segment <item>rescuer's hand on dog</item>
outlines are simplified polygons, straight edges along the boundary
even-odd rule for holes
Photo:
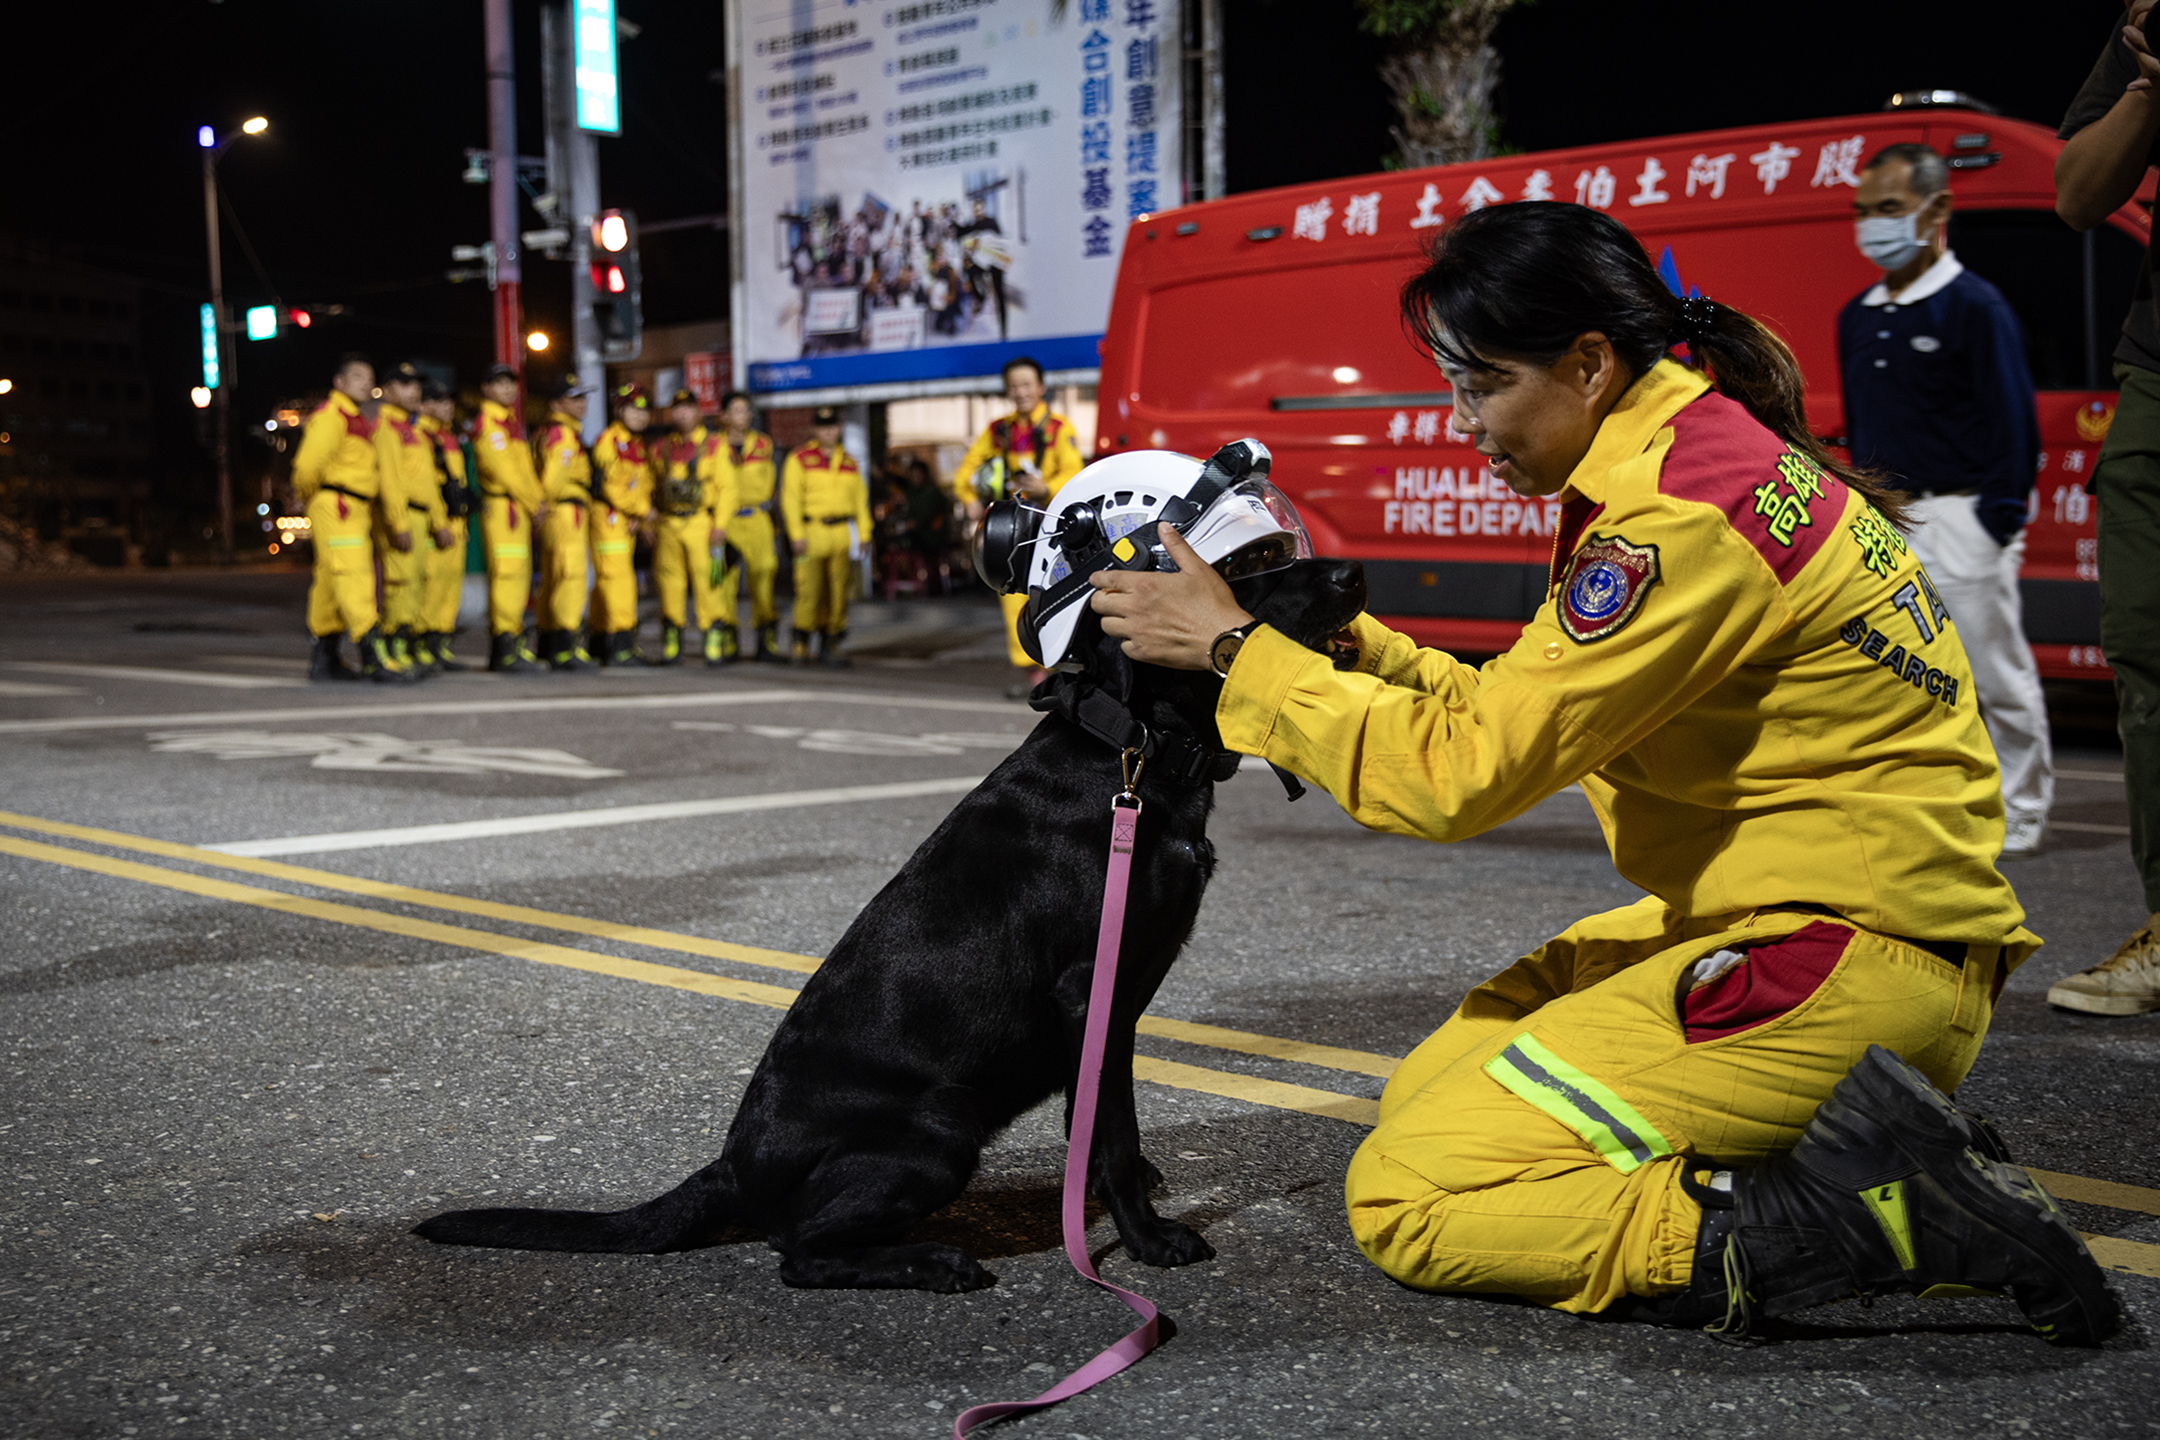
[[[1135,661],[1177,669],[1209,670],[1212,643],[1225,631],[1252,623],[1253,617],[1238,606],[1228,583],[1194,552],[1175,529],[1164,525],[1159,532],[1165,549],[1180,568],[1175,572],[1099,571],[1088,578],[1096,592],[1089,603],[1101,617],[1103,632],[1122,641],[1122,652]]]

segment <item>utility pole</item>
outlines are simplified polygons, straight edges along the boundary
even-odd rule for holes
[[[483,0],[489,121],[491,241],[493,246],[494,328],[498,362],[522,369],[522,336],[520,238],[518,227],[518,151],[516,134],[514,49],[510,0]]]
[[[573,43],[575,19],[574,0],[556,0],[541,11],[548,185],[555,206],[550,221],[567,229],[571,276],[572,360],[575,373],[606,390],[606,373],[591,277],[591,229],[599,210],[597,137],[579,126],[575,93]],[[610,418],[605,395],[601,403],[588,406],[582,429],[585,443],[594,443]]]
[[[204,199],[212,304],[220,369],[214,399],[216,409],[214,450],[216,469],[220,563],[231,564],[234,557],[232,521],[233,500],[230,461],[230,393],[236,381],[235,356],[227,342],[227,324],[223,298],[220,233],[217,208],[217,185],[215,167],[221,146],[207,146],[202,149]]]

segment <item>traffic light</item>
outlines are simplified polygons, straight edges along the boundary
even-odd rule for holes
[[[595,215],[590,229],[590,278],[592,311],[606,362],[619,363],[637,359],[641,349],[642,320],[637,225],[633,212],[612,208]]]

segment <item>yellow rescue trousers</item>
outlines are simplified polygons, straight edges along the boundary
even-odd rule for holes
[[[835,636],[846,629],[854,562],[850,554],[852,525],[841,523],[828,523],[812,517],[806,522],[807,549],[794,560],[795,597],[792,630],[798,638],[815,631]]]
[[[717,612],[711,581],[710,515],[701,511],[685,516],[666,515],[660,518],[655,539],[653,570],[664,622],[679,627],[686,625],[686,595],[694,602],[695,624],[700,629],[712,624]]]
[[[1351,1231],[1366,1256],[1401,1283],[1426,1290],[1510,1293],[1571,1312],[1597,1312],[1622,1297],[1670,1294],[1688,1286],[1701,1210],[1679,1185],[1681,1174],[1750,1165],[1795,1146],[1814,1111],[1872,1042],[1903,1056],[1945,1092],[1960,1084],[1976,1057],[2003,977],[2001,947],[1970,945],[1957,966],[1911,943],[1857,929],[1828,915],[1786,911],[1686,920],[1655,899],[1586,919],[1468,995],[1454,1016],[1402,1062],[1383,1092],[1379,1123],[1354,1156],[1345,1184]],[[1704,986],[1713,985],[1726,1014],[1702,1013]],[[1726,960],[1723,951],[1747,957],[1707,982],[1697,978]],[[1804,954],[1826,974],[1779,964],[1780,958]]]
[[[774,546],[774,530],[771,515],[761,507],[751,507],[738,511],[727,525],[728,544],[740,558],[723,572],[718,587],[719,608],[724,613],[734,607],[738,575],[746,576],[752,607],[752,626],[761,629],[777,622],[774,593],[778,562]]]
[[[1002,595],[1000,601],[1006,627],[1009,659],[1013,665],[1030,669],[1038,668],[1037,661],[1027,653],[1020,641],[1018,631],[1019,619],[1026,606],[1028,597],[1025,593]]]
[[[372,542],[373,520],[371,502],[322,488],[306,505],[314,560],[308,607],[308,627],[315,636],[335,635],[341,630],[357,641],[378,625]]]
[[[556,631],[581,630],[588,592],[587,528],[592,506],[576,501],[559,501],[551,505],[543,526],[543,569],[538,610],[541,628]]]
[[[595,578],[591,596],[590,630],[601,635],[637,630],[638,626],[637,597],[634,567],[635,520],[612,507],[600,506],[592,510],[587,528]]]
[[[430,633],[448,635],[455,630],[462,597],[467,545],[467,520],[454,517],[446,522],[454,540],[449,547],[434,546],[431,541],[425,569],[425,597],[423,601],[421,628]]]
[[[420,630],[423,608],[426,564],[433,541],[423,520],[414,522],[408,532],[411,538],[410,549],[400,552],[390,541],[390,533],[377,522],[373,535],[375,554],[381,568],[381,622],[386,632]]]
[[[507,496],[483,495],[481,516],[489,589],[489,614],[491,635],[515,635],[523,633],[525,612],[531,594],[533,527],[532,516]]]

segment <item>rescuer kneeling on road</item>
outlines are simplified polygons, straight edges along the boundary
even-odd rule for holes
[[[1945,1100],[1973,1064],[2004,978],[2040,945],[1993,860],[2005,826],[1999,776],[1955,626],[1899,532],[1897,498],[1827,456],[1805,427],[1797,362],[1775,336],[1730,306],[1671,296],[1628,231],[1598,211],[1551,202],[1485,208],[1454,222],[1402,297],[1405,319],[1454,387],[1456,424],[1514,491],[1563,501],[1548,597],[1513,648],[1478,671],[1360,617],[1343,668],[1252,621],[1220,578],[1173,541],[1180,574],[1101,571],[1093,604],[1135,660],[1225,673],[1217,714],[1225,742],[1326,787],[1361,824],[1443,842],[1476,836],[1577,782],[1595,806],[1619,873],[1651,893],[1637,904],[1583,920],[1479,987],[1396,1071],[1346,1180],[1350,1226],[1366,1256],[1402,1283],[1429,1290],[1513,1293],[1556,1308],[1743,1333],[1752,1320],[1858,1294],[2005,1292],[2048,1338],[2092,1344],[2115,1330],[2119,1308],[2076,1234],[1992,1135]]]

